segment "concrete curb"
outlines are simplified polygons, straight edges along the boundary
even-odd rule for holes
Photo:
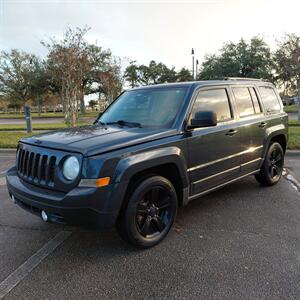
[[[12,153],[16,152],[16,148],[0,148],[0,153]]]
[[[290,157],[300,157],[300,150],[287,150],[286,153],[287,156]]]

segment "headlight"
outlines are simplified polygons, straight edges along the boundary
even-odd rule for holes
[[[74,156],[69,156],[65,161],[63,165],[63,173],[64,177],[68,180],[73,180],[78,176],[79,172],[79,163],[78,159]]]

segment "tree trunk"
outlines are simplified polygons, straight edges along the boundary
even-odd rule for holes
[[[81,113],[85,113],[86,109],[85,108],[84,96],[84,92],[83,87],[80,91],[79,98],[80,96],[80,111]]]
[[[41,114],[41,106],[40,103],[41,105],[40,101],[41,103],[40,99],[40,95],[37,96],[38,111],[38,115],[40,118]]]
[[[80,111],[81,113],[85,113],[86,109],[85,108],[85,103],[83,97],[80,99]]]
[[[72,112],[72,116],[71,123],[72,127],[75,127],[76,126],[76,122],[77,118],[76,113],[75,111]]]
[[[300,121],[300,88],[299,86],[298,97],[298,121]]]
[[[300,121],[300,73],[297,79],[297,83],[298,95],[298,121]]]

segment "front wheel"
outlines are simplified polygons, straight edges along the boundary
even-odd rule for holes
[[[259,173],[255,176],[256,180],[263,185],[267,186],[271,186],[277,183],[280,179],[281,178],[284,164],[284,152],[281,145],[279,143],[275,142],[270,145],[265,157],[264,162]]]
[[[127,207],[122,212],[117,224],[117,228],[120,235],[124,240],[139,248],[148,248],[154,246],[163,240],[168,233],[175,219],[177,211],[177,194],[171,182],[166,178],[159,176],[152,176],[139,183],[133,192],[129,197]]]

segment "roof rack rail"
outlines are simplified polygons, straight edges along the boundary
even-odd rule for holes
[[[253,78],[237,77],[225,77],[224,80],[240,80],[244,81],[242,80],[247,81],[263,81],[263,79]]]

